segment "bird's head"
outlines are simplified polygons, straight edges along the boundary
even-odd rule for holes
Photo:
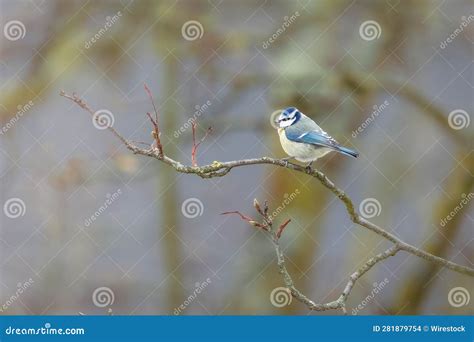
[[[299,118],[300,120],[302,114],[301,113],[297,108],[293,107],[289,107],[282,111],[277,120],[278,125],[280,128],[284,128],[292,125],[299,121]]]

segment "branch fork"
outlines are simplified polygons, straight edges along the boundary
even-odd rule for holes
[[[152,135],[155,140],[156,144],[156,147],[158,151],[158,156],[162,158],[164,154],[163,153],[163,147],[160,138],[161,133],[159,128],[158,121],[158,112],[156,108],[152,94],[150,90],[146,84],[144,84],[145,91],[146,91],[152,104],[154,110],[155,118],[152,117],[150,113],[147,112],[147,115],[151,122],[153,127]]]
[[[279,272],[283,277],[285,285],[293,297],[305,305],[309,310],[316,311],[321,311],[341,309],[344,314],[347,314],[346,303],[349,296],[356,282],[360,278],[374,266],[378,263],[396,254],[402,248],[397,244],[367,260],[364,264],[351,274],[347,283],[343,291],[337,299],[333,301],[321,304],[316,303],[310,299],[299,290],[297,289],[291,276],[286,267],[284,254],[280,246],[280,237],[285,229],[292,220],[288,219],[279,225],[277,229],[273,229],[273,223],[268,213],[268,206],[266,200],[263,211],[259,203],[255,198],[254,205],[257,212],[262,216],[263,222],[259,222],[237,211],[224,212],[222,215],[233,214],[239,215],[241,219],[247,222],[253,226],[259,228],[270,237],[276,254]]]

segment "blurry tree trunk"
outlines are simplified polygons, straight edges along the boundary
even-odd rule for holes
[[[446,259],[451,245],[449,242],[455,240],[457,234],[462,226],[464,214],[469,208],[470,203],[464,206],[456,215],[452,216],[450,212],[461,203],[463,192],[467,195],[474,190],[474,177],[470,176],[474,173],[474,156],[471,155],[460,165],[457,168],[449,178],[445,192],[452,196],[449,198],[444,195],[434,207],[434,211],[435,215],[434,219],[435,225],[449,215],[451,216],[451,220],[447,222],[444,227],[439,228],[440,232],[421,248],[426,251]],[[440,270],[436,264],[424,262],[420,264],[417,260],[417,267],[408,278],[401,292],[400,296],[395,297],[393,307],[389,310],[392,314],[407,315],[412,315],[419,314],[421,307],[429,292],[430,287],[434,283],[433,279]],[[465,152],[463,150],[457,156],[458,161],[462,159]]]
[[[178,237],[181,234],[178,215],[181,212],[178,203],[177,185],[176,180],[179,176],[172,168],[163,168],[160,164],[155,165],[159,183],[156,195],[162,199],[157,202],[157,210],[161,210],[162,218],[159,222],[160,237],[164,235],[161,245],[159,247],[163,258],[165,273],[170,276],[166,282],[167,306],[171,313],[173,309],[181,304],[184,299],[183,289],[180,283],[182,276],[181,270],[179,266],[181,251],[181,244]],[[163,64],[165,66],[163,70],[165,77],[163,84],[166,88],[163,95],[164,103],[163,110],[161,111],[160,122],[165,132],[169,132],[176,125],[177,111],[177,107],[175,102],[171,96],[178,87],[179,71],[178,64],[176,60],[173,56],[169,56]],[[163,147],[168,155],[176,155],[176,149],[174,144],[167,144]]]

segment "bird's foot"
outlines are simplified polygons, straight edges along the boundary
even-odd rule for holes
[[[280,159],[285,162],[285,167],[288,167],[290,163],[288,162],[292,159],[294,158],[292,157],[287,157]]]

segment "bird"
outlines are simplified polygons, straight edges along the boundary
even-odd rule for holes
[[[285,152],[289,157],[283,159],[286,161],[293,159],[293,158],[301,162],[308,163],[306,168],[311,169],[313,162],[333,151],[356,158],[360,155],[358,152],[341,145],[327,133],[310,118],[294,107],[289,107],[282,111],[278,117],[276,123],[281,145]]]

